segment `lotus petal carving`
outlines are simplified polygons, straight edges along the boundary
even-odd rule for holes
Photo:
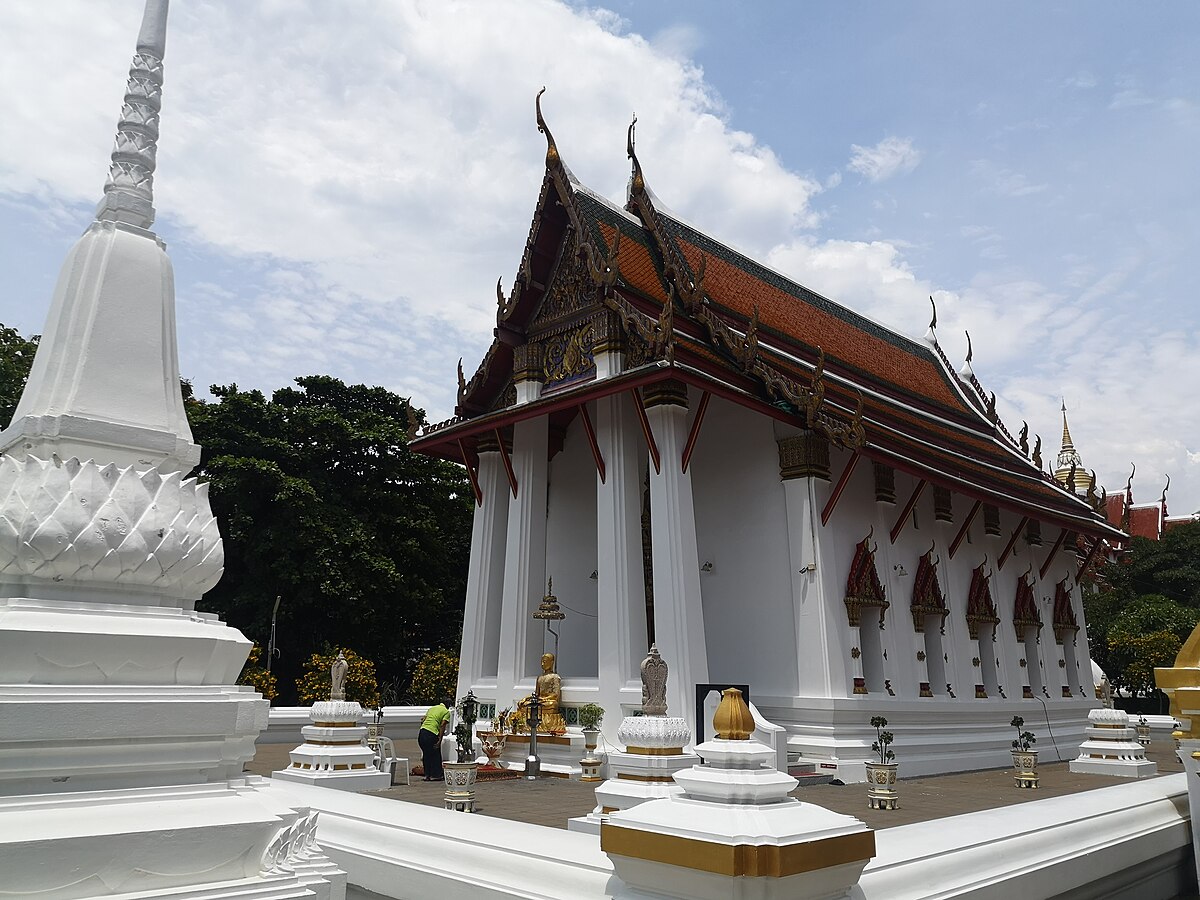
[[[0,574],[58,582],[114,583],[152,587],[174,597],[196,598],[215,585],[223,571],[223,545],[208,499],[208,485],[178,474],[98,464],[90,460],[3,456],[0,460]]]

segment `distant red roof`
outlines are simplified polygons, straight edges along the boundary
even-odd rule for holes
[[[1161,506],[1157,503],[1149,505],[1130,507],[1129,535],[1141,537],[1156,541],[1160,539],[1162,531],[1162,525]]]

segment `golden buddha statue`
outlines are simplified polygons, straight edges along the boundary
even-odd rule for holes
[[[545,653],[541,658],[542,673],[535,682],[535,693],[522,699],[513,714],[512,721],[514,731],[525,732],[529,730],[530,710],[536,698],[539,710],[538,734],[560,735],[566,733],[566,725],[560,710],[562,678],[554,671],[556,660],[554,653]]]

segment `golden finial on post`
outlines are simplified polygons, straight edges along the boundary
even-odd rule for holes
[[[722,699],[714,715],[713,727],[718,739],[731,740],[748,740],[755,727],[753,716],[739,689],[729,688],[722,691]]]

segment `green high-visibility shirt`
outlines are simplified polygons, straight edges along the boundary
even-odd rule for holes
[[[443,704],[439,703],[428,710],[422,724],[421,729],[429,731],[436,735],[441,735],[443,723],[451,717],[451,711]]]

